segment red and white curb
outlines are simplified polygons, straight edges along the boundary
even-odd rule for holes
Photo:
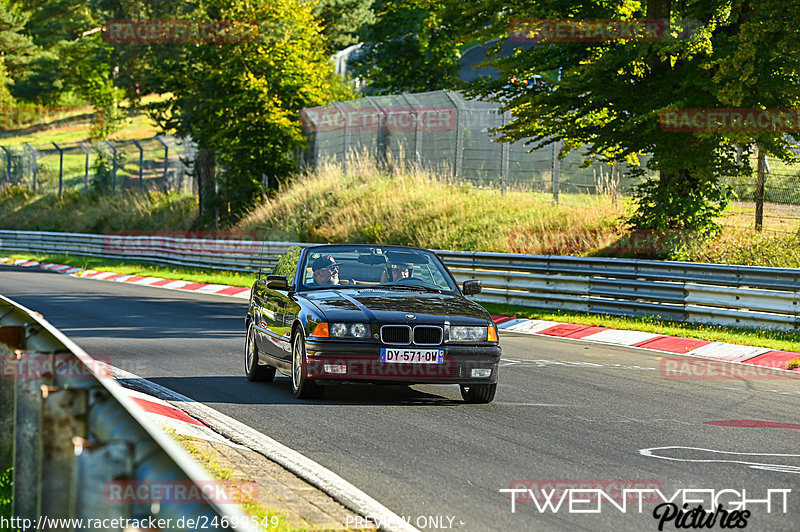
[[[243,447],[221,436],[212,430],[202,421],[189,416],[184,411],[177,408],[165,401],[136,389],[135,384],[127,383],[122,381],[123,388],[127,394],[150,418],[167,432],[171,431],[176,434],[219,443],[239,448]],[[115,369],[110,368],[113,374]]]
[[[155,287],[192,292],[220,295],[246,299],[250,298],[250,288],[241,287],[167,279],[162,278],[119,274],[119,273],[88,270],[72,266],[50,263],[41,263],[37,261],[20,259],[0,258],[0,263],[11,264],[16,266],[29,267],[37,266],[44,269],[78,277]]]
[[[515,319],[499,316],[493,316],[499,329],[513,332],[633,347],[674,354],[686,355],[718,360],[751,364],[763,367],[786,370],[789,361],[800,358],[800,353],[750,346],[662,335],[638,331],[621,330],[602,327],[542,320],[522,319]],[[789,371],[800,372],[800,367]]]
[[[152,417],[158,422],[182,434],[187,434],[180,431],[198,431],[202,438],[241,448],[249,448],[265,456],[326,493],[348,508],[363,516],[369,516],[383,524],[379,528],[388,532],[420,532],[378,501],[341,477],[314,461],[258,431],[208,406],[160,385],[119,368],[109,367],[109,371],[126,389],[130,397]],[[233,443],[233,439],[244,445]]]

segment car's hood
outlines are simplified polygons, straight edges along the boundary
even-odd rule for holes
[[[483,308],[465,298],[448,294],[370,289],[335,289],[309,292],[303,295],[323,312],[329,321],[356,321],[363,320],[384,323],[390,322],[399,323],[440,323],[453,317],[459,317],[461,321],[479,320],[484,323],[491,318]],[[415,316],[408,319],[407,314]]]

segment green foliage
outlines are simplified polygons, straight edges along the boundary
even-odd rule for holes
[[[458,63],[460,56],[451,21],[444,13],[445,0],[414,0],[410,1],[376,0],[374,7],[376,20],[374,24],[365,27],[362,33],[364,55],[354,63],[354,67],[369,84],[368,91],[376,94],[425,91],[441,89],[452,89],[460,86],[458,75]]]
[[[661,184],[649,183],[640,189],[639,211],[630,221],[640,227],[680,227],[710,235],[717,231],[712,222],[714,213],[724,208],[729,194],[718,183],[720,176],[748,174],[751,170],[747,156],[739,166],[734,147],[747,148],[756,140],[769,154],[787,161],[789,143],[781,131],[733,133],[721,132],[670,132],[660,128],[659,112],[678,108],[796,108],[800,100],[800,58],[797,49],[800,10],[786,10],[783,0],[751,0],[680,3],[660,1],[547,0],[510,4],[496,0],[480,0],[465,6],[452,0],[449,13],[462,21],[467,37],[485,41],[509,34],[509,26],[521,19],[562,19],[566,17],[594,19],[626,19],[657,18],[671,21],[665,38],[652,42],[619,41],[593,42],[543,42],[505,58],[493,57],[487,62],[500,74],[496,80],[484,80],[473,88],[475,94],[500,102],[515,114],[515,121],[500,129],[505,141],[530,139],[534,148],[563,139],[565,151],[581,149],[587,159],[606,161],[638,160],[645,153],[653,154],[646,167],[659,173]],[[555,69],[561,76],[547,85],[509,84],[511,78],[524,79]],[[694,28],[681,20],[697,21]],[[499,52],[502,38],[494,49]]]
[[[11,468],[0,470],[0,518],[11,519],[13,510],[12,503],[13,491],[12,470]],[[3,457],[4,463],[7,457]]]
[[[96,150],[93,166],[94,173],[90,183],[90,190],[94,196],[110,194],[112,189],[113,169],[113,155],[109,155],[103,150]]]
[[[30,37],[24,33],[27,16],[7,0],[0,0],[0,61],[5,64],[9,77],[15,80],[24,78],[29,72],[29,64],[40,51],[35,45]]]
[[[325,37],[327,50],[331,53],[338,51],[358,42],[358,34],[362,26],[371,24],[376,20],[371,8],[373,0],[320,0],[314,4],[314,15],[320,22],[323,36]]]
[[[341,80],[333,74],[310,4],[297,0],[276,3],[264,0],[244,4],[225,0],[207,0],[195,16],[221,20],[256,20],[262,22],[259,39],[248,42],[161,47],[153,46],[153,56],[159,92],[170,92],[175,96],[152,110],[162,126],[190,136],[203,148],[214,151],[220,171],[218,175],[218,211],[222,221],[234,219],[260,196],[264,187],[276,189],[295,167],[294,151],[304,143],[299,116],[301,109],[340,99],[347,99],[352,95]]]

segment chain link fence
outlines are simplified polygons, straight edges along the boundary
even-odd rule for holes
[[[573,151],[561,160],[556,157],[561,145],[551,145],[530,152],[523,142],[497,143],[491,130],[511,121],[511,113],[498,113],[498,104],[464,98],[460,93],[452,91],[435,91],[424,93],[369,97],[302,110],[302,123],[309,145],[301,157],[301,165],[313,168],[325,163],[337,162],[346,166],[348,158],[355,156],[367,156],[388,164],[411,164],[476,185],[503,188],[511,187],[550,193],[557,197],[559,193],[625,193],[644,178],[631,175],[632,167],[626,164],[616,165],[596,163],[584,168],[582,157]]]
[[[557,155],[562,145],[556,143],[531,151],[520,141],[513,143],[497,143],[491,130],[508,123],[512,118],[510,112],[500,113],[498,103],[467,99],[455,91],[435,91],[423,93],[370,97],[304,109],[301,116],[308,147],[300,156],[301,168],[312,169],[327,163],[340,164],[345,168],[352,157],[369,157],[386,166],[412,165],[429,170],[435,174],[480,186],[496,187],[505,190],[510,187],[551,194],[557,203],[561,194],[605,194],[613,196],[630,196],[633,187],[654,173],[647,170],[642,174],[629,164],[610,165],[596,162],[585,167],[583,158],[574,151],[559,161]],[[800,166],[789,166],[775,159],[767,158],[767,173],[765,183],[764,229],[780,232],[797,232],[800,227]],[[740,225],[752,227],[756,196],[756,161],[752,160],[753,176],[724,179],[739,196],[732,213],[742,219]],[[639,162],[643,170],[648,158],[644,157]]]
[[[178,191],[195,192],[191,164],[194,159],[196,147],[190,140],[169,136],[157,136],[145,139],[116,141],[27,144],[8,146],[0,144],[0,181],[9,184],[23,184],[42,194],[62,193],[67,190],[97,191],[111,194],[121,193],[132,189],[138,191]]]

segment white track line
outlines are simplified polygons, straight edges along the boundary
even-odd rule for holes
[[[399,516],[346,480],[303,455],[246,425],[220,412],[179,393],[120,369],[112,367],[111,371],[115,378],[122,380],[130,380],[129,384],[157,397],[168,401],[188,414],[202,420],[222,435],[263,455],[287,469],[323,491],[345,506],[361,515],[371,517],[380,523],[380,529],[392,532],[412,532],[417,530]]]

